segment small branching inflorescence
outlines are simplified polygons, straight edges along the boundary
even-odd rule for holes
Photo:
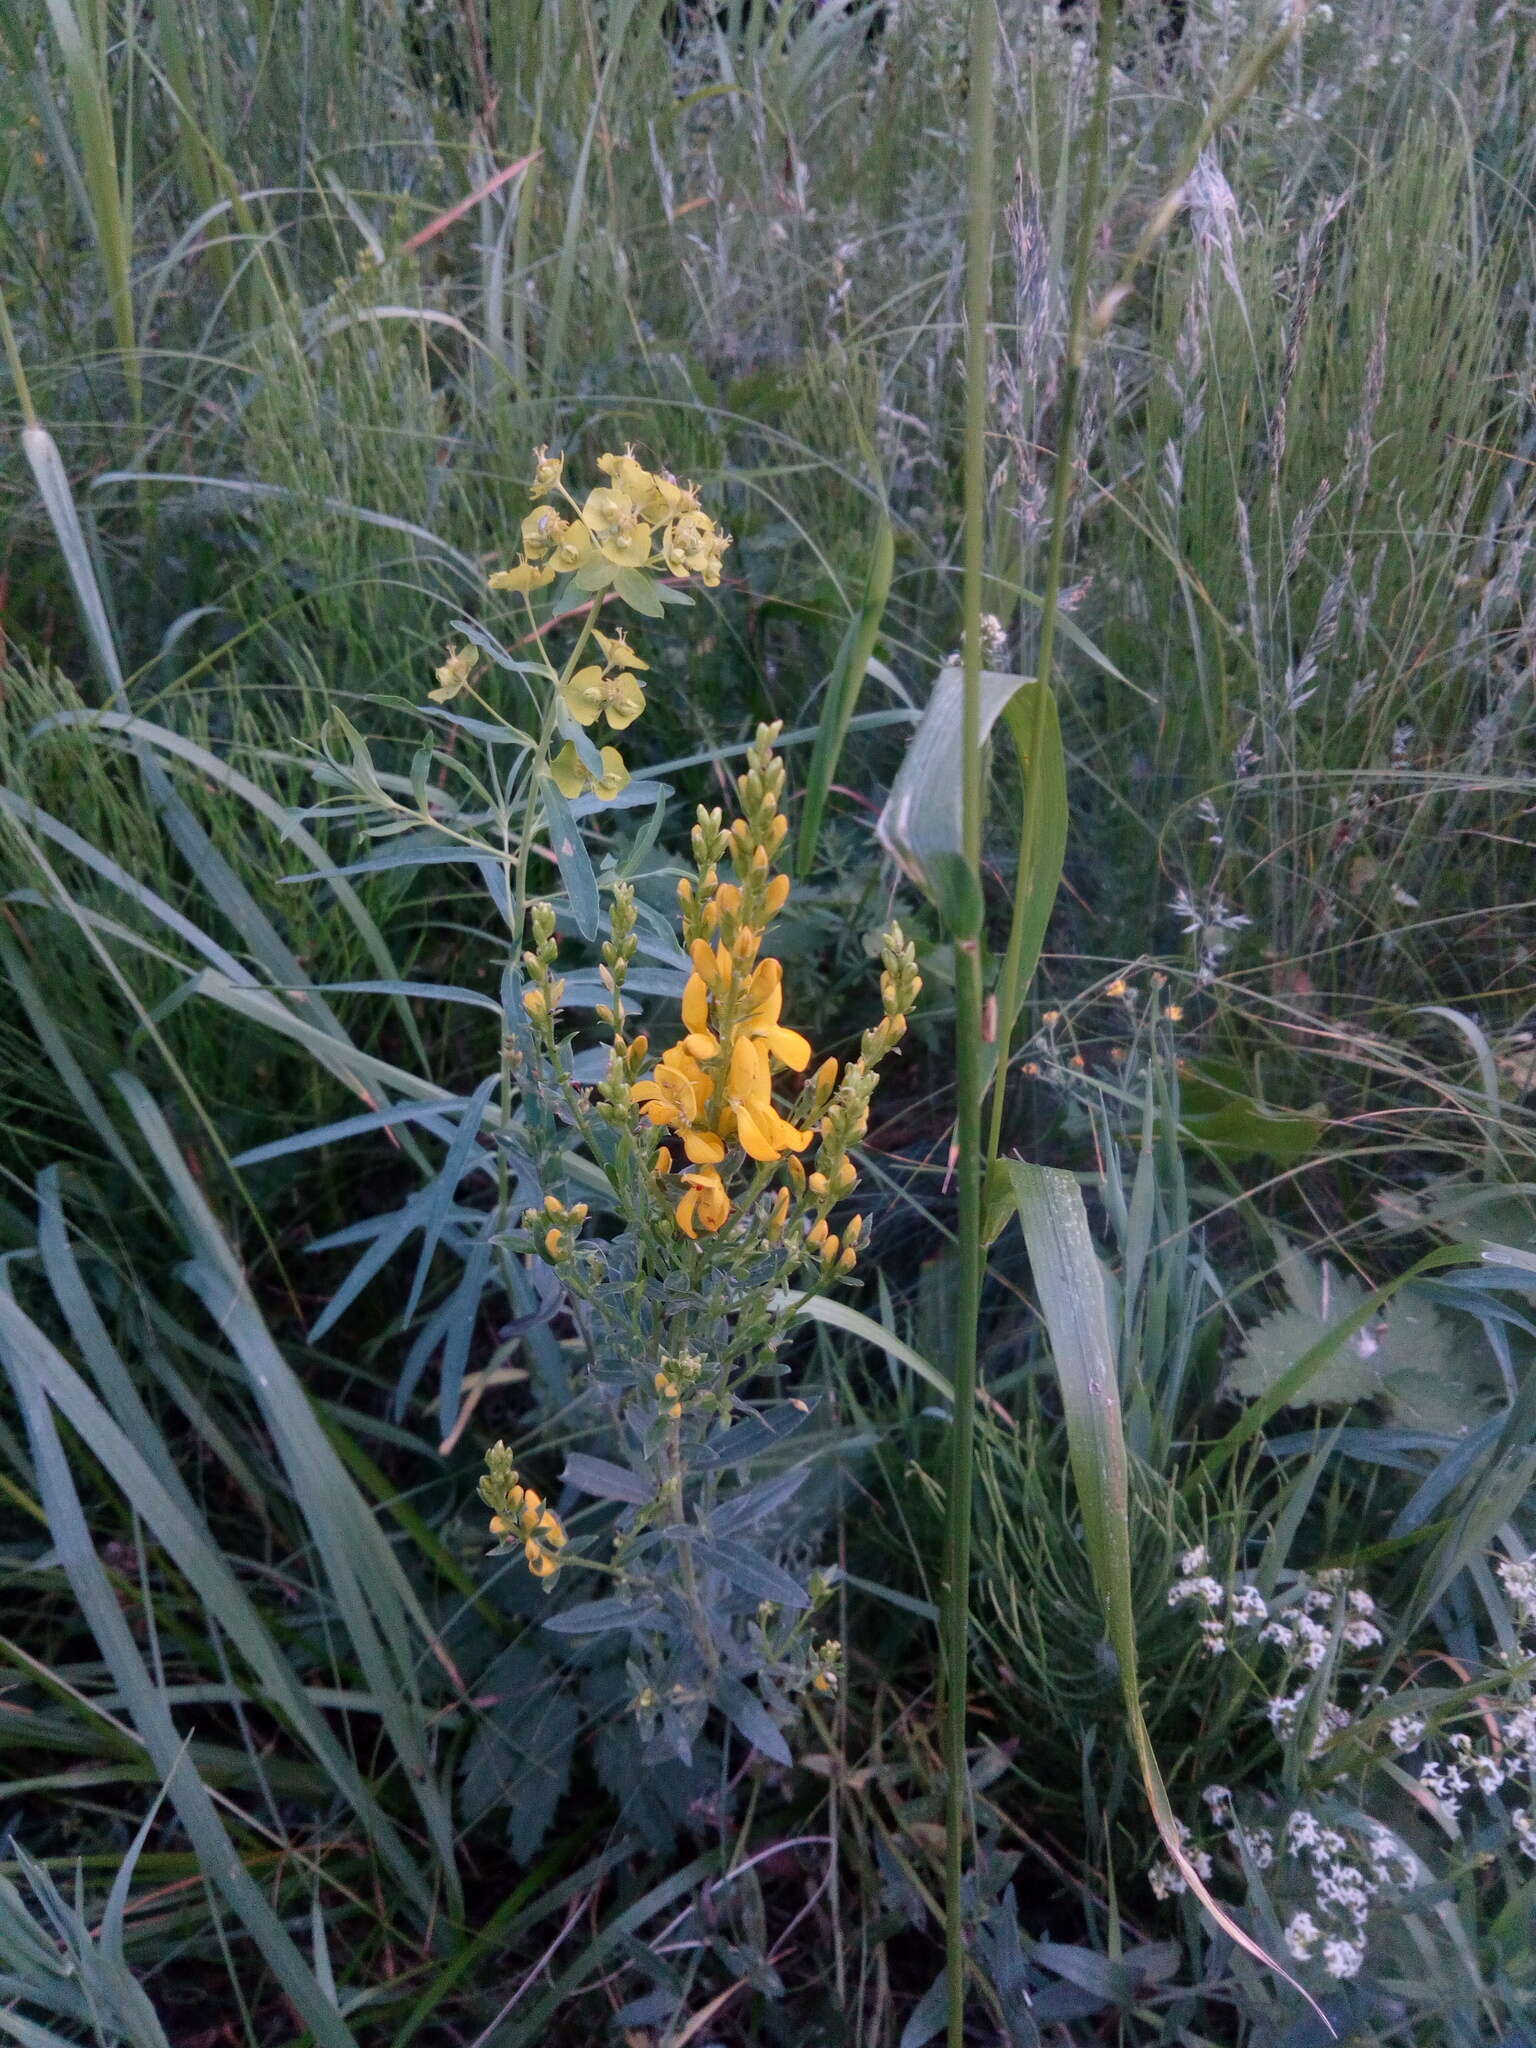
[[[589,1361],[583,1417],[613,1457],[572,1456],[566,1484],[611,1507],[604,1535],[575,1532],[519,1475],[506,1445],[494,1445],[480,1489],[499,1553],[519,1554],[547,1592],[582,1570],[605,1574],[611,1596],[559,1608],[551,1623],[565,1633],[625,1635],[631,1701],[649,1754],[686,1757],[712,1706],[766,1754],[788,1758],[782,1732],[805,1696],[837,1692],[843,1651],[815,1625],[836,1575],[788,1569],[765,1535],[811,1468],[778,1448],[812,1414],[809,1401],[782,1395],[782,1347],[794,1316],[856,1265],[865,1219],[834,1215],[854,1192],[879,1066],[900,1042],[920,987],[913,947],[895,925],[882,936],[881,1013],[842,1072],[784,1020],[785,978],[770,937],[791,885],[776,867],[788,833],[777,725],[759,726],[737,783],[739,816],[700,806],[692,832],[692,870],[677,882],[682,947],[633,875],[610,859],[589,890],[607,892],[607,929],[598,946],[596,1018],[609,1043],[600,1079],[573,1047],[559,927],[573,923],[591,941],[596,920],[577,915],[575,820],[616,802],[630,783],[618,748],[591,744],[593,729],[623,733],[644,714],[650,664],[622,633],[596,624],[609,598],[651,618],[686,597],[674,580],[716,586],[727,541],[690,487],[644,468],[631,453],[598,458],[606,480],[578,502],[565,487],[563,458],[540,451],[518,561],[489,579],[524,605],[536,661],[492,657],[528,678],[542,717],[537,741],[499,720],[531,757],[520,833],[501,812],[498,903],[522,950],[503,987],[502,1128],[505,1157],[515,1123],[517,1171],[505,1165],[493,1239],[498,1256],[533,1274],[547,1313],[569,1312]],[[654,1055],[632,992],[658,993],[657,967],[636,972],[639,954],[675,964],[681,1018],[675,1039]],[[430,696],[442,718],[463,694],[500,718],[474,687],[480,659],[474,644],[449,648]],[[569,908],[526,896],[530,847],[542,821],[553,839]],[[464,806],[451,822],[427,792],[417,821],[451,828],[483,862],[497,837]],[[545,652],[552,626],[580,617],[577,642],[561,668]],[[564,575],[551,619],[540,625],[532,600]],[[771,1477],[750,1481],[747,1466],[767,1452],[777,1457]]]

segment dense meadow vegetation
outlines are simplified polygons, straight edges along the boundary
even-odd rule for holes
[[[966,5],[940,0],[0,0],[0,406],[0,1365],[0,2034],[29,2048],[384,2048],[1125,2044],[1529,2044],[1536,2022],[1536,868],[1531,856],[1536,588],[1536,12],[1491,0]]]

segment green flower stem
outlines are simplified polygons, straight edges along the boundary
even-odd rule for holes
[[[1045,743],[1047,696],[1052,686],[1056,623],[1064,575],[1065,541],[1072,487],[1082,368],[1088,339],[1088,294],[1094,243],[1099,220],[1119,0],[1100,0],[1097,28],[1097,64],[1069,301],[1062,394],[1056,438],[1048,552],[1036,670],[1039,688],[1035,695],[1015,872],[1016,879],[1009,939],[998,981],[997,1036],[987,1159],[989,1169],[1000,1155],[1008,1064],[1013,1030],[1024,991],[1019,987],[1023,938],[1030,898],[1022,883],[1035,861],[1042,807],[1031,799],[1030,781],[1037,773]]]
[[[972,0],[969,61],[968,210],[966,245],[966,388],[964,474],[964,645],[962,751],[962,851],[970,881],[967,925],[955,935],[959,1285],[950,1466],[946,1498],[941,1658],[943,1677],[943,1753],[946,1773],[945,1940],[949,2048],[963,2048],[966,1966],[962,1890],[969,1812],[966,1746],[970,1566],[976,1370],[984,1258],[982,1235],[982,846],[981,631],[984,592],[988,345],[994,202],[995,0]]]
[[[512,929],[514,943],[521,944],[527,909],[527,874],[534,829],[534,819],[539,798],[539,781],[548,760],[552,738],[557,728],[558,693],[575,673],[593,633],[604,596],[599,592],[587,609],[579,637],[558,674],[539,643],[540,652],[553,687],[545,706],[537,744],[530,768],[528,790],[519,845],[515,859],[515,885],[511,891]],[[529,605],[530,624],[533,614]]]

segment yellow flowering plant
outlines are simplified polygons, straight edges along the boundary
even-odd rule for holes
[[[611,1041],[605,1074],[589,1094],[572,1080],[553,907],[533,906],[523,1006],[538,1048],[538,1074],[607,1186],[608,1232],[590,1206],[551,1192],[523,1216],[524,1242],[559,1278],[583,1334],[592,1390],[605,1412],[606,1444],[622,1461],[574,1455],[564,1475],[577,1492],[618,1504],[603,1562],[619,1581],[613,1595],[560,1613],[553,1625],[572,1633],[623,1632],[633,1699],[651,1755],[688,1755],[711,1704],[768,1755],[788,1757],[782,1733],[803,1694],[835,1689],[838,1647],[817,1637],[814,1614],[835,1581],[829,1572],[796,1578],[762,1537],[810,1471],[810,1461],[783,1463],[782,1445],[812,1412],[803,1398],[782,1395],[784,1340],[805,1303],[854,1267],[866,1226],[858,1213],[835,1229],[835,1212],[857,1189],[854,1149],[865,1133],[879,1066],[900,1041],[920,986],[911,946],[894,926],[882,937],[881,1014],[842,1071],[785,1022],[783,966],[765,947],[790,891],[773,864],[786,836],[776,726],[760,726],[737,785],[741,813],[728,827],[721,810],[699,808],[692,834],[693,869],[677,885],[688,963],[677,1036],[657,1055],[626,994],[637,951],[637,896],[628,882],[616,882],[599,974],[606,999],[596,1012]],[[771,1451],[782,1468],[755,1482],[746,1468]],[[593,1562],[572,1548],[559,1562]],[[504,1522],[502,1496],[484,1495]]]
[[[373,1240],[326,1313],[330,1321],[413,1229],[423,1240],[406,1318],[414,1317],[439,1250],[458,1255],[461,1274],[422,1320],[404,1365],[401,1405],[436,1358],[445,1438],[457,1437],[468,1368],[488,1299],[500,1298],[511,1339],[541,1323],[568,1331],[559,1354],[580,1358],[563,1419],[590,1448],[568,1455],[558,1502],[535,1489],[502,1442],[492,1446],[480,1488],[496,1552],[555,1598],[545,1620],[557,1634],[607,1638],[590,1654],[622,1662],[642,1756],[688,1758],[712,1709],[766,1755],[788,1760],[784,1733],[806,1698],[835,1691],[841,1651],[816,1628],[836,1575],[793,1569],[784,1513],[816,1459],[789,1441],[814,1405],[786,1388],[784,1348],[796,1316],[855,1266],[866,1224],[847,1212],[880,1065],[900,1042],[920,986],[912,947],[894,925],[882,936],[881,1013],[841,1071],[788,1022],[785,975],[772,938],[791,886],[777,868],[788,832],[777,725],[759,726],[736,784],[738,814],[700,807],[672,909],[657,888],[679,872],[652,853],[668,789],[631,772],[618,743],[645,714],[654,666],[613,614],[652,619],[718,581],[729,542],[689,485],[645,468],[631,451],[598,457],[599,483],[573,494],[563,457],[539,450],[517,558],[488,577],[521,621],[509,647],[478,620],[458,619],[421,712],[443,737],[419,751],[406,776],[380,770],[362,738],[338,715],[326,731],[326,774],[385,848],[356,869],[462,859],[480,873],[508,939],[499,995],[391,984],[392,992],[470,1002],[499,1016],[498,1066],[471,1093],[379,1109],[371,1121],[409,1122],[411,1146],[441,1140],[446,1158],[426,1189],[372,1227]],[[650,804],[654,819],[630,843],[600,821],[605,853],[594,865],[588,820]],[[593,1011],[601,1042],[580,1044],[573,1026]]]

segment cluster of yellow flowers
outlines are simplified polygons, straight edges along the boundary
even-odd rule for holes
[[[579,505],[563,483],[564,457],[539,449],[532,492],[537,503],[521,523],[522,551],[516,564],[491,576],[490,588],[526,594],[552,583],[559,573],[573,574],[583,589],[603,588],[613,580],[610,571],[659,567],[675,577],[698,576],[708,588],[718,586],[724,554],[731,542],[703,509],[694,489],[669,475],[645,469],[630,451],[600,455],[597,465],[610,481],[591,489]],[[571,516],[566,517],[551,500],[552,493],[565,501]]]
[[[530,1571],[537,1579],[550,1579],[559,1570],[568,1537],[560,1518],[533,1488],[522,1485],[506,1444],[498,1442],[486,1454],[487,1471],[479,1483],[479,1496],[491,1510],[490,1532],[504,1549],[520,1545]]]
[[[730,1199],[719,1170],[733,1143],[753,1162],[772,1165],[805,1151],[815,1136],[813,1124],[786,1119],[772,1101],[776,1066],[802,1075],[812,1062],[812,1047],[801,1034],[782,1026],[783,978],[779,960],[760,957],[765,933],[789,897],[789,877],[772,874],[772,862],[788,831],[780,807],[784,768],[770,748],[776,729],[758,744],[738,784],[743,814],[726,833],[719,810],[701,811],[693,834],[698,880],[682,879],[679,895],[693,969],[682,996],[683,1037],[664,1052],[651,1075],[634,1086],[631,1100],[653,1125],[673,1132],[688,1163],[676,1219],[687,1236],[718,1232],[730,1218]],[[831,1094],[838,1068],[830,1059],[817,1070],[804,1111],[816,1116]],[[728,850],[736,880],[721,882],[718,863]],[[658,1172],[671,1172],[672,1148],[663,1145],[656,1158]]]
[[[912,947],[895,927],[883,939],[882,1019],[865,1033],[858,1057],[842,1073],[831,1058],[815,1067],[808,1039],[781,1022],[784,992],[782,963],[762,953],[768,928],[787,903],[790,884],[772,866],[788,832],[781,806],[786,774],[773,746],[779,727],[761,726],[737,784],[742,814],[727,828],[721,810],[700,807],[692,835],[696,874],[678,882],[684,936],[692,967],[682,997],[683,1035],[652,1064],[646,1037],[626,1037],[622,986],[634,939],[633,897],[623,884],[614,891],[613,935],[603,948],[602,977],[611,999],[598,1014],[614,1031],[613,1058],[601,1091],[607,1117],[621,1130],[647,1126],[668,1136],[652,1155],[652,1170],[664,1183],[677,1165],[682,1188],[673,1208],[677,1226],[691,1241],[721,1233],[740,1206],[767,1246],[784,1243],[792,1219],[805,1218],[803,1245],[827,1269],[851,1270],[865,1225],[856,1215],[838,1237],[827,1214],[858,1185],[849,1150],[865,1134],[878,1065],[906,1033],[906,1015],[921,989]],[[531,980],[522,1000],[554,1053],[555,1018],[565,986],[555,975],[554,919],[547,906],[534,906],[534,944],[523,956]],[[784,1073],[806,1077],[786,1109],[774,1102],[775,1085]],[[738,1203],[726,1183],[734,1162],[747,1165],[752,1177]],[[762,1209],[776,1167],[785,1177]],[[801,1157],[818,1146],[816,1170],[808,1171]],[[528,1227],[549,1230],[549,1220],[534,1217]],[[561,1232],[559,1257],[568,1254],[571,1241]],[[723,881],[720,866],[728,860],[735,878]]]
[[[662,604],[646,589],[648,575],[698,579],[711,589],[719,584],[721,563],[731,540],[704,511],[693,487],[643,467],[631,451],[599,455],[597,466],[609,479],[578,504],[563,482],[564,457],[539,448],[531,493],[536,503],[521,523],[522,550],[515,564],[488,577],[490,589],[527,596],[567,573],[578,591],[596,601],[572,659],[558,678],[550,671],[560,705],[571,721],[585,730],[603,720],[613,732],[623,732],[645,712],[647,695],[639,678],[650,668],[621,631],[611,635],[596,629],[596,607],[607,590],[640,611],[659,616]],[[567,739],[548,763],[549,776],[568,801],[591,795],[611,803],[631,779],[619,749]],[[451,646],[437,669],[429,700],[446,705],[473,685],[480,659],[473,646]],[[581,653],[594,639],[603,659],[580,662]],[[564,500],[572,516],[562,515],[551,494]]]

